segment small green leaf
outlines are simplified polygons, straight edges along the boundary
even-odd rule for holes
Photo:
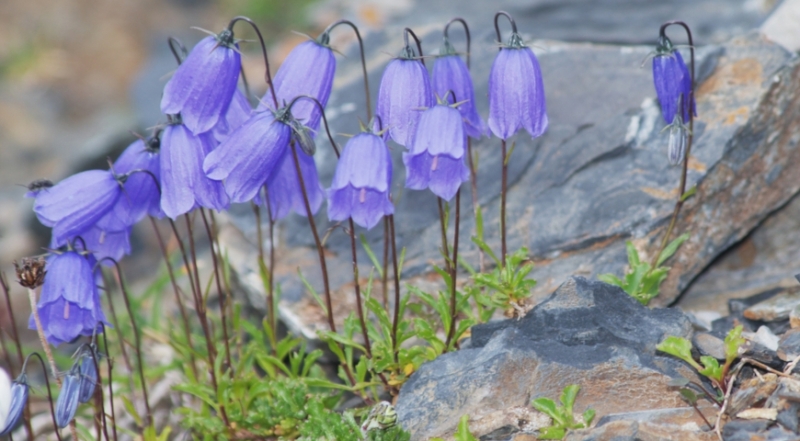
[[[582,415],[584,422],[584,427],[586,428],[590,427],[592,422],[594,419],[596,413],[594,409],[587,409]]]
[[[639,255],[635,247],[631,241],[626,241],[626,247],[629,265],[632,268],[638,266],[640,263]]]
[[[538,439],[543,440],[559,440],[563,439],[566,434],[566,429],[562,427],[551,426],[540,429]]]
[[[702,369],[700,365],[692,358],[691,354],[692,344],[687,340],[683,338],[673,336],[669,336],[656,347],[656,349],[681,359],[693,366],[698,371]]]
[[[724,341],[726,358],[726,364],[728,365],[739,356],[739,348],[745,343],[745,339],[741,335],[744,327],[740,325],[732,329],[726,336]]]
[[[656,267],[660,267],[666,260],[670,258],[685,241],[689,239],[689,233],[684,233],[684,234],[675,239],[668,244],[664,249],[657,260]]]
[[[139,426],[143,425],[141,416],[139,414],[132,403],[127,397],[123,395],[119,395],[122,400],[123,400],[123,404],[129,414]]]
[[[681,195],[680,201],[683,202],[690,198],[691,197],[696,194],[697,188],[696,184],[695,186],[694,184],[691,188]]]
[[[572,415],[572,409],[574,405],[575,400],[580,388],[577,384],[572,384],[565,387],[561,395],[560,399],[563,406],[567,415]]]
[[[688,388],[683,388],[678,391],[684,400],[693,405],[696,404],[699,398],[696,393],[692,390]]]
[[[469,429],[468,422],[469,418],[468,415],[463,415],[460,420],[457,429],[455,436],[456,441],[478,441],[472,434]]]
[[[620,287],[623,287],[624,283],[621,279],[615,275],[610,273],[606,273],[608,274],[602,274],[598,276],[598,279],[606,283]]]
[[[562,423],[564,422],[563,416],[553,400],[545,397],[541,397],[533,400],[532,405],[535,409],[547,415],[552,418],[555,422]]]
[[[705,368],[699,370],[699,373],[709,378],[711,378],[721,382],[722,380],[723,371],[718,362],[714,357],[708,356],[701,356],[701,361]]]

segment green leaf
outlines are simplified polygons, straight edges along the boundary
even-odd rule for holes
[[[139,414],[132,403],[127,397],[123,395],[118,396],[123,400],[123,404],[126,409],[128,413],[140,427],[143,425],[141,416]]]
[[[640,261],[638,253],[632,241],[626,241],[626,247],[629,266],[633,268],[639,265]]]
[[[563,439],[566,434],[566,429],[562,427],[551,426],[540,429],[538,439],[543,440],[559,440]]]
[[[567,415],[571,416],[575,400],[580,388],[578,385],[572,384],[565,387],[561,395],[560,400],[562,404],[565,409]]]
[[[678,391],[684,400],[693,405],[696,404],[699,398],[696,393],[692,390],[688,388],[682,388]]]
[[[379,278],[383,278],[383,267],[382,265],[370,247],[364,234],[363,233],[359,235],[362,246],[370,259],[372,263],[378,274]]]
[[[586,428],[590,427],[592,422],[594,419],[596,413],[594,409],[587,409],[582,415],[584,422],[584,427]]]
[[[468,415],[463,415],[460,419],[455,436],[456,441],[479,441],[472,434],[469,429],[468,422],[469,418]]]
[[[689,233],[684,233],[684,234],[675,239],[668,244],[661,253],[656,263],[656,267],[660,267],[666,260],[670,258],[685,241],[689,239]]]
[[[553,400],[545,397],[541,397],[533,400],[532,405],[535,409],[547,415],[552,418],[555,422],[563,424],[564,421],[562,413],[561,413]]]
[[[691,188],[681,195],[680,200],[682,202],[684,202],[695,194],[697,190],[697,186],[694,184]]]
[[[714,357],[710,356],[701,356],[701,362],[705,367],[699,371],[699,373],[709,378],[711,378],[721,382],[722,381],[723,371],[718,362]]]
[[[620,287],[623,287],[624,283],[621,279],[615,275],[610,273],[606,273],[608,274],[602,274],[598,276],[598,279],[606,283]]]
[[[692,358],[691,354],[692,344],[687,340],[683,338],[673,336],[669,336],[656,347],[656,349],[676,357],[687,362],[697,370],[699,371],[703,368]]]
[[[739,355],[739,348],[745,343],[745,339],[741,335],[744,327],[740,325],[732,329],[726,336],[724,341],[726,358],[726,365],[730,365]]]

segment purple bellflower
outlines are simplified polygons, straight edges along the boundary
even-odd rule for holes
[[[673,46],[670,40],[663,33],[659,38],[656,50],[656,54],[653,58],[653,76],[654,84],[661,108],[663,117],[669,128],[669,139],[668,158],[671,164],[680,164],[683,160],[687,143],[688,131],[686,125],[689,121],[691,116],[696,116],[696,106],[692,90],[692,79],[688,69],[680,53]]]
[[[234,94],[229,107],[223,118],[220,119],[213,130],[214,137],[218,143],[224,142],[230,134],[238,128],[248,120],[252,114],[253,110],[247,98],[242,92],[237,89]]]
[[[466,140],[461,113],[456,109],[450,106],[439,104],[423,112],[412,143],[408,152],[403,153],[403,160],[407,169],[406,188],[421,190],[428,188],[435,194],[445,200],[450,200],[455,195],[461,184],[469,179],[469,170],[465,163]]]
[[[166,126],[161,137],[160,169],[161,187],[161,207],[166,215],[173,219],[192,210],[198,206],[216,210],[223,210],[228,207],[229,201],[221,182],[216,181],[208,178],[203,171],[203,161],[212,150],[215,143],[211,133],[195,135],[184,125],[179,122]]]
[[[92,397],[96,388],[97,382],[97,370],[95,364],[95,357],[99,363],[99,356],[92,346],[90,348],[83,351],[78,361],[80,365],[79,371],[80,375],[80,382],[79,403],[87,403]]]
[[[495,136],[505,140],[514,135],[519,129],[523,128],[534,138],[543,134],[548,126],[545,95],[541,71],[538,61],[531,49],[523,45],[521,37],[514,31],[508,43],[500,49],[492,65],[489,80],[489,101],[490,113],[487,125]]]
[[[37,307],[47,341],[54,345],[72,341],[81,335],[90,336],[96,333],[100,324],[107,324],[105,316],[102,310],[99,295],[92,269],[94,259],[80,254],[75,251],[66,251],[60,254],[54,254],[48,257],[47,272]],[[29,322],[29,329],[37,329],[32,315]]]
[[[457,107],[465,123],[464,129],[468,136],[478,140],[487,133],[487,127],[477,111],[475,104],[475,97],[473,83],[469,69],[446,38],[439,55],[434,61],[431,82],[433,92],[440,98],[462,103]],[[454,95],[446,98],[449,94]]]
[[[53,228],[53,238],[57,243],[62,243],[84,232],[94,225],[112,209],[122,194],[122,186],[125,180],[125,176],[116,176],[112,171],[90,170],[73,175],[45,191],[39,191],[36,195],[34,206],[34,211],[42,224]]]
[[[407,146],[411,144],[423,110],[434,105],[434,98],[429,77],[427,70],[420,60],[415,58],[415,52],[410,46],[406,46],[401,56],[389,62],[384,71],[379,88],[376,113],[380,119],[383,127],[387,129],[384,139],[389,137],[400,145]]]
[[[197,44],[176,71],[165,87],[161,102],[161,111],[166,114],[180,114],[189,130],[198,135],[212,129],[226,113],[236,88],[241,66],[241,58],[231,30],[227,29],[215,36],[208,36]]]
[[[378,135],[365,131],[351,138],[346,144],[337,165],[331,187],[328,191],[329,202],[328,215],[332,221],[342,221],[352,217],[353,221],[364,228],[371,229],[386,215],[393,214],[394,208],[390,198],[390,192],[392,176],[392,165],[390,153],[383,139]]]
[[[130,227],[120,231],[106,231],[97,226],[94,226],[80,235],[86,245],[86,249],[90,251],[97,260],[101,262],[104,266],[110,266],[114,264],[105,258],[110,258],[117,262],[123,257],[131,253],[130,235],[131,229]],[[57,248],[66,244],[64,243],[51,243],[51,248]]]
[[[208,178],[217,181],[224,181],[224,188],[233,202],[248,202],[254,199],[259,191],[273,176],[287,152],[292,132],[290,125],[285,122],[285,110],[280,110],[276,115],[270,110],[253,113],[250,119],[237,129],[218,147],[206,157],[202,168]]]
[[[269,200],[269,209],[273,220],[278,220],[284,218],[292,211],[302,216],[307,216],[302,190],[300,187],[293,156],[291,149],[288,149],[271,180],[266,183]],[[312,215],[318,211],[325,198],[325,193],[319,181],[317,169],[313,157],[305,153],[302,149],[298,149],[297,153],[304,184],[307,194]],[[267,206],[260,192],[255,199],[256,204]]]
[[[55,406],[55,415],[56,425],[60,428],[65,428],[74,418],[78,407],[80,403],[79,401],[81,388],[80,371],[78,364],[76,363],[67,375],[65,375],[62,383],[62,387]]]
[[[120,225],[125,228],[109,229],[118,231],[130,227],[148,215],[160,218],[165,217],[160,205],[160,193],[158,183],[160,179],[160,150],[161,146],[160,131],[147,139],[135,141],[125,149],[114,164],[114,170],[118,173],[129,174],[123,188],[123,192],[113,211],[126,211],[125,215],[117,217],[127,218],[129,225]]]
[[[299,44],[291,51],[278,70],[273,81],[278,102],[281,107],[290,102],[297,96],[306,95],[316,98],[324,109],[329,98],[332,88],[336,66],[336,62],[333,51],[329,46],[329,37],[328,33],[324,33],[316,40],[310,40]],[[292,112],[294,118],[301,122],[311,130],[316,131],[319,126],[321,115],[320,109],[311,100],[301,100],[293,105]],[[269,89],[262,99],[261,110],[275,106]]]
[[[26,375],[23,373],[15,380],[10,384],[0,385],[0,437],[9,435],[16,427],[22,417],[27,403],[29,392],[29,387]],[[0,370],[0,376],[6,374]],[[4,413],[2,407],[7,405]]]

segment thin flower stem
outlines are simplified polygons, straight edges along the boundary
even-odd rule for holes
[[[504,138],[501,142],[502,165],[501,188],[501,211],[500,215],[501,243],[501,264],[503,268],[505,268],[507,251],[506,232],[506,199],[508,175],[508,163],[506,141]]]
[[[408,35],[411,35],[415,41],[417,48],[419,53],[418,56],[424,67],[425,63],[424,56],[422,50],[421,43],[419,39],[415,33],[409,28],[404,28],[404,43],[407,48],[409,45],[408,39]]]
[[[151,215],[150,218],[151,224],[156,234],[157,240],[164,259],[173,289],[175,299],[180,311],[184,331],[189,349],[188,354],[190,358],[191,367],[194,377],[198,379],[198,374],[194,352],[194,346],[192,340],[188,317],[186,309],[182,299],[182,291],[177,283],[168,251],[160,231],[154,219]]]
[[[213,391],[218,391],[218,383],[215,370],[216,349],[212,341],[214,334],[210,329],[206,312],[205,297],[201,287],[197,262],[195,242],[193,232],[192,223],[187,212],[184,216],[187,228],[187,233],[189,237],[189,243],[192,262],[192,269],[186,268],[191,279],[193,270],[194,273],[195,283],[198,288],[198,296],[195,307],[204,333],[209,360],[208,370],[212,383]],[[227,428],[230,426],[226,411],[224,406],[220,405],[220,413]]]
[[[113,364],[110,355],[106,357],[106,364],[107,364],[109,383],[108,381],[109,399],[111,413],[112,431],[114,441],[118,441],[114,403],[113,384]],[[110,354],[105,326],[101,322],[102,332],[106,354]]]
[[[100,424],[102,424],[102,430],[106,440],[109,441],[109,439],[106,416],[104,405],[104,397],[102,385],[102,377],[97,356],[97,352],[94,348],[94,346],[90,346],[91,350],[92,360],[97,377],[95,392],[95,406],[97,410],[95,417],[98,433],[97,439],[101,440],[100,431]],[[109,377],[109,384],[112,379]]]
[[[152,414],[148,398],[147,385],[145,380],[143,364],[144,363],[141,351],[141,339],[135,317],[133,315],[129,297],[121,269],[118,262],[110,257],[107,257],[101,260],[107,260],[113,263],[116,270],[119,285],[133,332],[134,336],[134,348],[136,353],[138,372],[141,385],[146,413],[146,417],[144,426],[146,427],[152,424]],[[106,294],[110,303],[112,302],[110,290],[106,289]]]
[[[168,44],[170,49],[178,65],[182,64],[183,59],[187,54],[188,52],[186,48],[180,40],[174,37],[170,36],[168,39]]]
[[[400,298],[400,289],[398,263],[396,245],[396,237],[394,223],[394,217],[392,213],[391,215],[387,216],[388,220],[391,238],[392,260],[393,265],[394,287],[394,300],[395,304],[392,328],[392,339],[394,358],[396,364],[399,364],[398,354],[399,352],[399,345],[397,336],[400,314],[401,299]]]
[[[449,248],[447,238],[447,228],[445,211],[443,207],[443,201],[441,197],[437,197],[437,203],[439,215],[440,232],[442,244],[442,249],[441,251],[445,261],[445,270],[450,273]]]
[[[231,20],[227,28],[232,31],[233,27],[237,21],[244,21],[251,25],[251,26],[255,31],[258,36],[261,46],[266,69],[265,74],[265,80],[271,93],[275,109],[278,109],[279,105],[274,87],[265,43],[262,34],[257,26],[250,18],[242,16],[237,16]]]
[[[352,218],[348,218],[350,230],[349,234],[350,238],[352,255],[353,277],[354,287],[356,298],[357,308],[357,312],[362,330],[362,334],[365,342],[366,355],[368,358],[372,358],[372,353],[365,317],[363,309],[360,289],[355,236],[355,227]]]
[[[456,192],[455,215],[455,224],[453,248],[453,252],[451,266],[451,292],[450,313],[451,321],[447,336],[444,352],[448,351],[451,342],[455,335],[457,320],[456,314],[457,290],[456,286],[457,278],[459,230],[460,225],[460,189]]]
[[[366,66],[364,46],[363,41],[357,26],[350,21],[342,19],[335,22],[328,26],[322,34],[328,34],[337,26],[344,24],[350,26],[354,31],[359,44],[360,53],[362,68],[362,72],[364,81],[365,99],[367,119],[368,120],[372,117],[371,106],[371,102],[367,70]]]
[[[494,19],[494,25],[497,37],[497,41],[502,44],[502,40],[501,33],[499,29],[499,23],[498,21],[500,16],[503,16],[507,18],[512,28],[512,33],[517,34],[518,32],[516,23],[512,16],[508,12],[504,11],[500,11],[495,14]]]
[[[55,378],[60,388],[61,385],[61,381],[58,375],[58,370],[50,346],[46,339],[40,317],[38,312],[36,294],[35,289],[27,288],[29,298],[32,312],[32,316],[33,316],[39,338],[52,372],[53,377]]]
[[[233,376],[233,365],[230,353],[229,336],[227,323],[228,305],[230,299],[229,292],[222,287],[222,278],[220,274],[217,252],[221,253],[221,249],[216,240],[216,234],[212,231],[205,213],[205,209],[201,207],[200,212],[210,244],[212,260],[212,264],[214,268],[214,277],[216,281],[217,289],[220,300],[221,320],[226,360],[228,366]]]
[[[57,427],[53,398],[47,373],[47,368],[45,363],[40,354],[33,352],[27,358],[34,356],[39,359],[40,363],[42,369],[47,391],[49,405],[51,417],[53,423],[53,427]],[[63,441],[58,430],[55,430],[56,436],[59,441]],[[23,374],[25,371],[25,367],[27,364],[27,360],[23,365]]]
[[[178,244],[187,274],[192,292],[193,298],[196,305],[198,301],[198,287],[195,286],[194,278],[192,277],[192,273],[190,264],[187,252],[184,244],[180,236],[176,225],[172,219],[169,219],[170,226]]]
[[[114,305],[114,302],[110,301],[108,303],[112,323],[119,341],[123,361],[129,374],[134,372],[131,361],[125,346],[125,341],[117,316]],[[106,273],[102,273],[104,284],[103,290],[107,292],[110,290],[111,283],[110,283]],[[135,389],[133,376],[128,375],[127,378],[130,383],[130,391]],[[107,295],[110,300],[110,294],[107,294]]]
[[[444,32],[444,37],[449,39],[448,31],[451,24],[455,23],[459,23],[463,26],[465,33],[467,50],[466,53],[466,64],[469,69],[470,65],[470,61],[471,37],[469,27],[465,19],[457,17],[452,19],[445,25]]]
[[[272,278],[272,263],[268,269],[268,289],[266,295],[266,306],[267,320],[274,337],[277,331],[276,326],[274,309],[274,296]],[[252,206],[256,220],[258,248],[258,253],[259,265],[266,267],[263,243],[264,242],[263,233],[261,213],[259,205],[252,201]],[[269,205],[268,193],[263,186],[258,192],[264,191],[264,201]],[[275,352],[275,342],[271,340],[271,351]],[[272,225],[270,218],[270,229]],[[271,257],[275,255],[271,252]],[[270,236],[270,241],[273,239]]]
[[[389,244],[389,238],[390,234],[388,217],[384,216],[383,222],[384,226],[384,240],[383,249],[382,274],[382,286],[383,308],[388,311],[388,266]]]
[[[276,260],[275,256],[274,235],[274,230],[275,222],[272,213],[271,204],[268,198],[268,189],[265,188],[265,198],[267,209],[267,213],[269,221],[269,225],[270,259],[268,272],[269,282],[269,289],[268,294],[270,305],[271,319],[271,323],[274,333],[273,339],[277,340],[277,320],[276,307],[277,307],[274,294],[274,269]],[[273,346],[277,346],[277,341],[275,341]]]
[[[694,102],[695,86],[695,54],[692,34],[690,29],[687,24],[681,21],[672,21],[662,24],[660,30],[660,35],[665,35],[666,28],[671,25],[677,25],[683,27],[687,35],[690,52],[690,65],[691,83],[690,96],[683,105],[689,107],[689,131],[686,148],[684,153],[678,198],[675,205],[668,228],[661,242],[658,252],[652,257],[651,264],[651,271],[655,270],[660,256],[666,247],[672,234],[682,207],[685,201],[684,196],[686,188],[688,173],[688,162],[693,142],[694,113],[692,103]]]

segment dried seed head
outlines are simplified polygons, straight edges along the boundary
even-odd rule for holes
[[[45,268],[46,264],[46,259],[39,257],[33,257],[31,258],[23,258],[21,264],[16,261],[14,262],[18,283],[26,288],[34,289],[40,286],[44,283],[46,272]]]

